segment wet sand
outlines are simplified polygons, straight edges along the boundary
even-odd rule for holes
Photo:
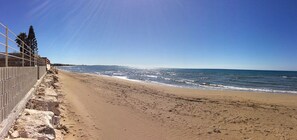
[[[231,91],[221,91],[201,90],[181,88],[131,81],[104,76],[100,76],[89,74],[81,74],[62,71],[59,71],[59,75],[62,85],[62,91],[65,95],[66,118],[64,123],[70,128],[70,133],[66,135],[66,139],[98,139],[109,140],[113,139],[130,140],[166,140],[178,140],[182,139],[186,140],[201,139],[297,139],[297,95],[247,92]]]

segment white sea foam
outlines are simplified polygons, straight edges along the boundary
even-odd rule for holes
[[[160,84],[169,86],[191,88],[217,90],[229,90],[250,91],[259,92],[282,93],[290,93],[297,94],[296,85],[296,75],[288,75],[285,73],[281,75],[277,76],[273,75],[262,76],[254,75],[242,75],[238,74],[232,75],[219,75],[215,73],[209,73],[205,72],[199,73],[193,73],[193,77],[200,82],[199,85],[197,81],[191,80],[193,78],[184,77],[183,72],[179,72],[165,71],[160,72],[157,70],[140,70],[138,71],[134,69],[130,71],[128,70],[123,70],[116,68],[114,68],[107,71],[93,72],[93,74],[100,75],[104,76],[105,75],[121,79],[140,82]],[[59,67],[66,71],[82,72],[91,71],[96,71],[92,68],[86,69],[89,67],[67,67],[64,69],[64,67]],[[263,86],[263,88],[259,88],[253,84],[259,84],[259,86]],[[236,85],[243,85],[242,87],[240,86],[237,87]],[[134,79],[128,79],[132,77]],[[225,86],[229,84],[231,86]],[[283,90],[279,88],[285,88]],[[190,72],[186,74],[191,74]],[[224,79],[226,77],[227,81]],[[212,84],[217,83],[219,84]]]
[[[168,78],[164,78],[165,80],[170,81],[172,79]]]
[[[185,79],[181,79],[179,80],[175,80],[176,82],[185,83],[194,83],[196,81],[193,80]]]
[[[115,75],[111,76],[116,78],[128,80],[127,76],[113,76]]]
[[[173,87],[176,87],[183,88],[183,86],[174,85],[170,84],[163,83],[154,81],[148,81],[146,82],[151,83],[161,85]]]
[[[292,91],[278,90],[266,89],[250,88],[241,87],[229,86],[219,85],[213,84],[209,84],[211,85],[200,85],[200,86],[205,88],[208,89],[224,90],[232,90],[245,91],[260,92],[276,93],[286,93],[297,94],[297,91]]]
[[[202,83],[201,85],[193,83],[195,81],[193,80],[181,79],[183,80],[175,80],[177,81],[185,83],[189,85],[193,85],[196,86],[191,88],[197,88],[197,87],[202,89],[219,90],[234,90],[241,91],[258,92],[276,93],[284,93],[297,94],[297,91],[290,91],[278,90],[266,89],[248,88],[242,87],[230,86],[226,86],[219,84],[214,84]],[[140,80],[130,79],[126,76],[110,76],[113,77],[130,81],[139,82],[153,83],[156,84],[168,86],[175,87],[186,88],[184,87],[186,86],[181,86],[169,84],[153,81],[147,81],[149,80],[144,81]],[[187,88],[191,87],[189,86],[190,87],[186,87]]]
[[[285,79],[289,77],[285,76],[282,76],[282,78],[286,78]]]
[[[147,77],[154,78],[158,78],[158,76],[152,75],[146,75]]]
[[[173,72],[167,72],[169,75],[174,76],[177,74]]]
[[[95,74],[100,75],[102,74],[99,72],[95,72]]]
[[[111,74],[114,76],[124,76],[126,74],[119,72],[115,72]]]
[[[144,82],[144,81],[132,79],[130,79],[126,76],[110,76],[112,77],[125,80],[137,82]]]

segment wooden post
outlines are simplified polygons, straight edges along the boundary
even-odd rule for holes
[[[22,47],[21,45],[22,49],[22,53],[21,51],[22,55],[22,67],[24,67],[24,42],[22,40]]]
[[[5,55],[6,53],[5,60],[5,67],[8,67],[8,29],[6,26],[6,46]]]

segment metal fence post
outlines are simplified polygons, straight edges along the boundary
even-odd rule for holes
[[[31,50],[29,51],[30,53],[29,52],[30,56],[30,67],[32,62],[31,61],[32,56],[31,55]]]
[[[22,67],[24,67],[24,42],[22,40],[22,47],[21,45],[22,49],[22,53],[21,51],[22,55]]]
[[[37,66],[37,56],[38,55],[34,54],[34,66]],[[35,51],[35,53],[36,53],[36,52]]]
[[[6,25],[6,46],[5,55],[6,53],[5,60],[5,67],[8,67],[8,28]]]

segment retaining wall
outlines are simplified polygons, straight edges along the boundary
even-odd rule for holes
[[[45,74],[47,69],[46,70],[46,66],[38,66],[38,74],[37,78],[39,79]]]
[[[7,118],[7,117],[11,112],[17,105],[25,96],[34,85],[40,77],[41,78],[46,72],[46,67],[44,66],[40,66],[38,67],[1,67],[0,70],[0,123]]]

